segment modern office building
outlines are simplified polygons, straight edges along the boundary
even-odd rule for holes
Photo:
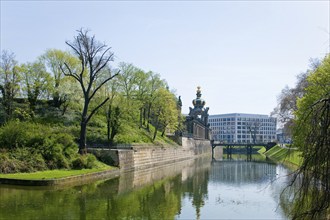
[[[220,141],[226,143],[265,143],[272,142],[276,140],[276,118],[270,117],[266,115],[252,114],[235,113],[231,114],[225,114],[209,115],[208,122],[212,131],[211,138],[216,141]]]

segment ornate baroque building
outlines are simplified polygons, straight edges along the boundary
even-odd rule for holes
[[[190,111],[189,114],[186,118],[186,122],[187,133],[189,137],[192,137],[196,139],[205,139],[209,140],[210,138],[210,130],[208,122],[208,112],[209,108],[204,108],[205,104],[205,102],[201,97],[201,92],[200,87],[197,87],[197,92],[196,97],[197,98],[192,101],[194,108],[189,107]]]

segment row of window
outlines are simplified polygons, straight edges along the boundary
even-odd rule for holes
[[[243,141],[248,141],[252,140],[252,137],[248,135],[237,135],[237,140],[235,140],[234,135],[217,135],[213,136],[213,139],[217,141],[237,142]],[[273,135],[269,135],[265,136],[257,136],[256,139],[258,141],[270,141],[275,140],[275,136]]]
[[[235,134],[235,131],[233,130],[220,130],[218,131],[212,130],[212,134]],[[259,131],[255,133],[259,135],[260,133],[261,135],[266,134],[274,135],[277,133],[274,131]],[[252,132],[244,131],[245,130],[241,131],[240,130],[236,132],[238,133],[236,134],[249,134]]]
[[[248,122],[252,121],[261,122],[276,122],[276,119],[274,118],[209,118],[208,122],[236,122],[234,121],[241,122]]]
[[[274,132],[276,131],[275,126],[270,126],[272,127],[261,127],[256,129],[252,128],[252,130],[265,131],[274,131]],[[235,130],[235,126],[227,127],[211,127],[213,126],[209,127],[213,130]],[[247,127],[243,126],[239,126],[238,125],[237,130],[251,130]]]

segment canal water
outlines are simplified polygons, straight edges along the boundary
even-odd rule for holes
[[[83,185],[60,187],[27,187],[0,185],[0,219],[117,219],[288,219],[285,212],[286,208],[280,204],[280,194],[286,186],[288,170],[282,166],[268,161],[260,155],[255,155],[251,158],[241,155],[236,155],[228,159],[224,154],[222,158],[214,159],[205,157],[151,169],[122,173],[119,178],[97,181]]]

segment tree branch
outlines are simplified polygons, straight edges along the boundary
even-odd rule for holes
[[[90,99],[94,98],[93,97],[100,88],[106,83],[115,77],[121,72],[119,70],[117,73],[105,80],[94,90],[92,94],[89,98]]]
[[[96,113],[98,109],[104,105],[109,99],[109,97],[107,98],[95,108],[94,108],[88,117],[86,121],[88,123],[92,116]]]

